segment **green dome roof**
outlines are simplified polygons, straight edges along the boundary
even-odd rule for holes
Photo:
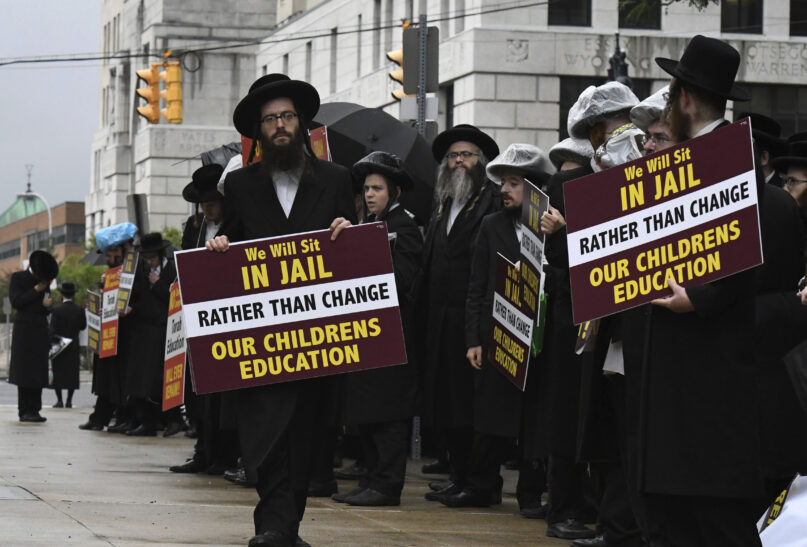
[[[0,228],[25,218],[47,210],[43,201],[35,197],[26,198],[18,197],[15,202],[4,211],[0,216]]]

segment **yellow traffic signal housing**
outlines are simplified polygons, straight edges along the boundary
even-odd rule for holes
[[[403,85],[404,81],[403,56],[403,48],[402,48],[386,53],[386,57],[391,61],[401,67],[388,73],[389,78]],[[401,89],[397,89],[392,92],[393,99],[400,100],[405,96],[409,96]]]
[[[160,102],[159,81],[159,72],[158,68],[161,64],[152,64],[151,68],[136,71],[137,77],[146,83],[146,87],[136,89],[136,94],[146,100],[147,104],[137,108],[137,112],[151,123],[159,123],[160,117],[159,100]]]
[[[165,81],[165,90],[161,91],[160,95],[165,101],[166,107],[160,111],[168,123],[178,124],[183,122],[182,86],[182,72],[178,62],[164,62],[165,71],[159,73],[159,77]]]

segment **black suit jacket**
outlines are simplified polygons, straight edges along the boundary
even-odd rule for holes
[[[44,387],[48,384],[48,358],[49,342],[47,318],[49,310],[42,305],[45,292],[37,292],[34,287],[39,281],[29,270],[15,272],[11,276],[9,287],[9,296],[11,304],[16,312],[12,336],[11,357],[9,372],[9,382],[18,386],[31,388]]]
[[[227,204],[222,232],[231,242],[285,235],[317,230],[327,229],[335,218],[344,217],[355,223],[355,215],[350,174],[348,170],[334,163],[316,160],[304,170],[288,219],[283,211],[272,182],[258,162],[229,173],[224,183]],[[329,378],[316,379],[251,388],[239,391],[237,418],[244,457],[249,467],[257,468],[280,437],[285,434],[298,406],[302,412],[318,397],[319,390],[330,390]]]
[[[53,377],[53,387],[59,389],[77,389],[79,385],[80,353],[78,333],[86,327],[86,317],[85,310],[77,306],[71,301],[66,301],[55,307],[51,313],[50,330],[51,334],[63,336],[72,340],[70,344],[52,361]]]

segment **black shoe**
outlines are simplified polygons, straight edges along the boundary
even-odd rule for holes
[[[330,497],[338,492],[337,482],[335,480],[328,483],[317,483],[311,482],[309,485],[307,495],[309,497]]]
[[[205,470],[205,466],[201,461],[194,458],[191,458],[181,465],[177,465],[169,467],[169,471],[176,473],[200,473]]]
[[[571,543],[571,547],[609,547],[602,534],[595,537],[587,539],[581,539],[575,540]]]
[[[223,475],[226,470],[227,470],[227,466],[223,464],[219,463],[214,463],[205,469],[205,473],[209,475]]]
[[[375,490],[368,488],[353,496],[347,497],[344,503],[355,506],[396,506],[400,505],[400,497],[389,496]]]
[[[547,536],[570,540],[594,538],[597,535],[595,531],[587,528],[583,522],[576,519],[568,519],[564,521],[551,524],[547,527]]]
[[[256,546],[279,547],[290,547],[296,544],[296,540],[292,541],[287,534],[277,531],[272,531],[270,530],[254,536],[249,541],[248,546],[251,547]]]
[[[71,401],[67,401],[65,404],[65,408],[72,408],[72,406],[73,406]]]
[[[343,465],[343,461],[342,457],[335,453],[333,457],[332,468],[337,469],[342,467]]]
[[[119,433],[124,434],[128,430],[132,429],[132,424],[129,422],[124,422],[120,423],[117,423],[113,426],[107,427],[107,432],[112,433]]]
[[[236,484],[240,486],[247,487],[254,487],[255,484],[247,480],[246,475],[245,468],[237,468],[225,471],[223,475],[225,479]]]
[[[452,480],[438,480],[434,481],[430,481],[427,486],[433,491],[439,491],[444,489],[453,484]]]
[[[337,479],[346,480],[359,480],[367,475],[368,471],[366,467],[358,463],[351,464],[351,466],[335,471],[333,476]]]
[[[298,535],[295,541],[294,546],[297,547],[311,547],[309,543],[305,541]]]
[[[84,430],[100,431],[104,429],[104,426],[100,424],[95,423],[91,421],[89,421],[85,423],[78,426],[79,429]]]
[[[46,418],[41,416],[37,413],[26,413],[19,417],[19,422],[41,423],[46,421]]]
[[[136,428],[126,431],[125,435],[130,436],[156,436],[157,432],[156,432],[155,428],[144,425],[141,425]]]
[[[363,487],[358,487],[346,493],[336,493],[331,496],[331,500],[341,503],[346,503],[346,499],[349,497],[355,496],[359,494],[366,489]]]
[[[520,509],[520,513],[523,517],[531,519],[545,519],[548,511],[548,504],[543,504],[538,503],[526,506]]]
[[[186,437],[194,439],[198,438],[198,432],[196,428],[192,425],[186,429],[186,430],[184,434],[185,436]]]
[[[424,495],[425,499],[429,501],[439,501],[440,496],[445,495],[452,495],[460,493],[462,490],[462,488],[452,482],[451,484],[442,490],[429,492]]]
[[[450,472],[450,468],[448,462],[437,461],[430,464],[424,464],[421,469],[422,474],[446,474]]]
[[[163,437],[169,437],[174,435],[184,430],[184,424],[179,422],[175,421],[169,423],[166,427],[163,433]]]
[[[64,408],[64,405],[62,401],[57,401],[56,403],[52,405],[52,408]]]
[[[458,493],[439,495],[437,501],[449,507],[489,507],[495,499],[495,495],[491,493],[485,494],[478,494],[464,490]]]

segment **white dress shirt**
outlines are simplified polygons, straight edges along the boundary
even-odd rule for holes
[[[455,221],[464,207],[468,203],[468,199],[466,199],[461,201],[457,200],[453,200],[451,206],[447,223],[447,234],[449,233]]]
[[[287,218],[288,218],[299,186],[299,182],[303,171],[302,165],[297,168],[287,171],[273,170],[271,173],[272,179],[278,199],[282,207]]]

